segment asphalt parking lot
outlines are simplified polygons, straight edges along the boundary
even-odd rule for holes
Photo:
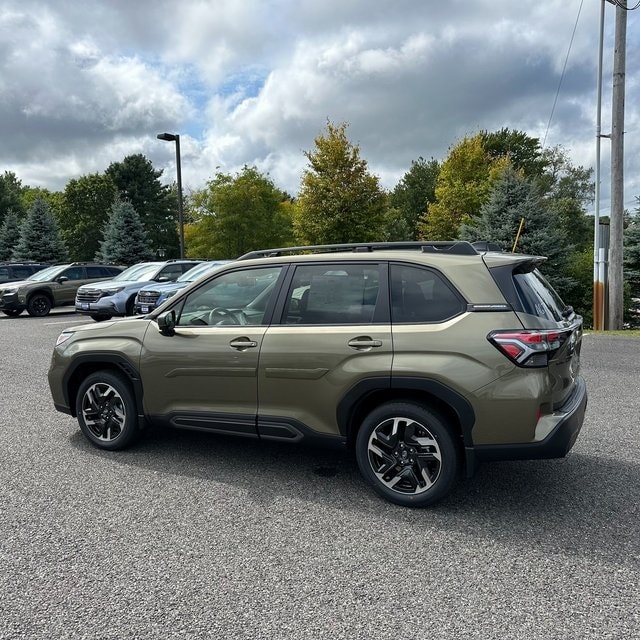
[[[100,452],[83,439],[74,420],[53,410],[46,378],[51,349],[62,327],[87,321],[65,311],[41,318],[0,319],[0,372],[2,407],[0,441],[0,639],[15,639],[332,638],[543,639],[640,638],[640,340],[585,335],[582,355],[590,396],[585,425],[572,454],[565,460],[486,464],[443,504],[429,510],[409,510],[381,501],[365,486],[352,459],[346,454],[167,430],[150,431],[134,449],[118,453]]]

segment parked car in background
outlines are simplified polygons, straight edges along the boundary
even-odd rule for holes
[[[7,282],[18,281],[24,280],[39,271],[49,266],[49,263],[23,262],[18,262],[2,261],[0,264],[0,284]]]
[[[294,247],[253,252],[196,280],[147,316],[103,324],[69,327],[58,337],[48,374],[55,408],[77,417],[82,434],[96,447],[111,451],[132,445],[144,426],[156,424],[269,441],[331,443],[352,448],[363,477],[379,495],[402,506],[430,506],[450,493],[461,472],[472,475],[479,461],[552,458],[567,455],[579,434],[587,403],[586,385],[579,372],[583,319],[561,300],[537,268],[545,258],[517,254],[480,251],[467,242],[403,242]],[[547,482],[533,491],[549,490]]]
[[[26,309],[29,315],[38,317],[47,315],[53,307],[73,304],[79,287],[85,284],[111,278],[121,272],[124,267],[120,266],[91,263],[76,262],[71,264],[55,265],[38,271],[24,280],[0,285],[0,310],[6,315],[14,317],[19,315]]]
[[[162,284],[162,283],[146,286],[139,290],[134,301],[134,314],[146,314],[152,311],[189,284],[194,281],[212,271],[232,261],[224,260],[221,261],[207,261],[195,266],[180,276],[174,282]]]
[[[75,299],[75,308],[77,313],[86,314],[96,321],[108,320],[114,316],[129,316],[134,314],[134,302],[136,294],[143,286],[155,283],[164,283],[173,281],[200,262],[196,260],[169,260],[161,262],[144,262],[130,267],[111,280],[80,287],[77,292]]]

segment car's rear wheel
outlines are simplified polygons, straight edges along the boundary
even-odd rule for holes
[[[24,310],[24,308],[20,308],[18,309],[6,309],[2,310],[4,314],[10,317],[16,317],[20,315]]]
[[[406,402],[396,402],[382,405],[370,413],[363,422],[356,439],[356,457],[361,472],[378,494],[390,501],[404,506],[423,507],[439,501],[450,493],[456,481],[458,468],[458,456],[452,434],[446,422],[436,413],[420,405]]]
[[[35,294],[27,301],[27,310],[29,314],[34,317],[43,317],[49,314],[52,307],[51,299],[45,294]]]
[[[138,435],[137,414],[135,400],[130,386],[121,376],[108,371],[99,371],[88,376],[80,386],[76,400],[76,410],[79,424],[82,431],[92,444],[101,449],[114,450],[122,449],[130,445]]]

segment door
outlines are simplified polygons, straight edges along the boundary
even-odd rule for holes
[[[85,267],[76,265],[67,268],[58,276],[63,278],[63,282],[52,283],[52,290],[54,297],[55,305],[66,305],[74,303],[77,290],[81,285],[87,282]]]
[[[386,266],[375,263],[366,264],[346,262],[298,265],[289,284],[278,323],[273,322],[264,336],[259,365],[258,390],[259,413],[258,427],[261,437],[298,440],[305,435],[340,436],[336,409],[344,396],[362,382],[374,379],[378,385],[389,386],[392,355],[391,331],[388,314]]]
[[[282,267],[240,268],[217,275],[188,294],[175,308],[177,315],[175,336],[160,335],[156,323],[151,323],[145,335],[141,360],[141,374],[144,391],[145,413],[155,419],[167,421],[174,426],[256,436],[257,388],[258,358]]]

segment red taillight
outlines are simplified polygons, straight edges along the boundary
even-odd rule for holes
[[[490,342],[516,364],[523,367],[543,367],[548,365],[549,355],[557,351],[572,332],[571,328],[565,331],[549,330],[526,330],[518,331],[500,330],[491,332],[487,337]]]

